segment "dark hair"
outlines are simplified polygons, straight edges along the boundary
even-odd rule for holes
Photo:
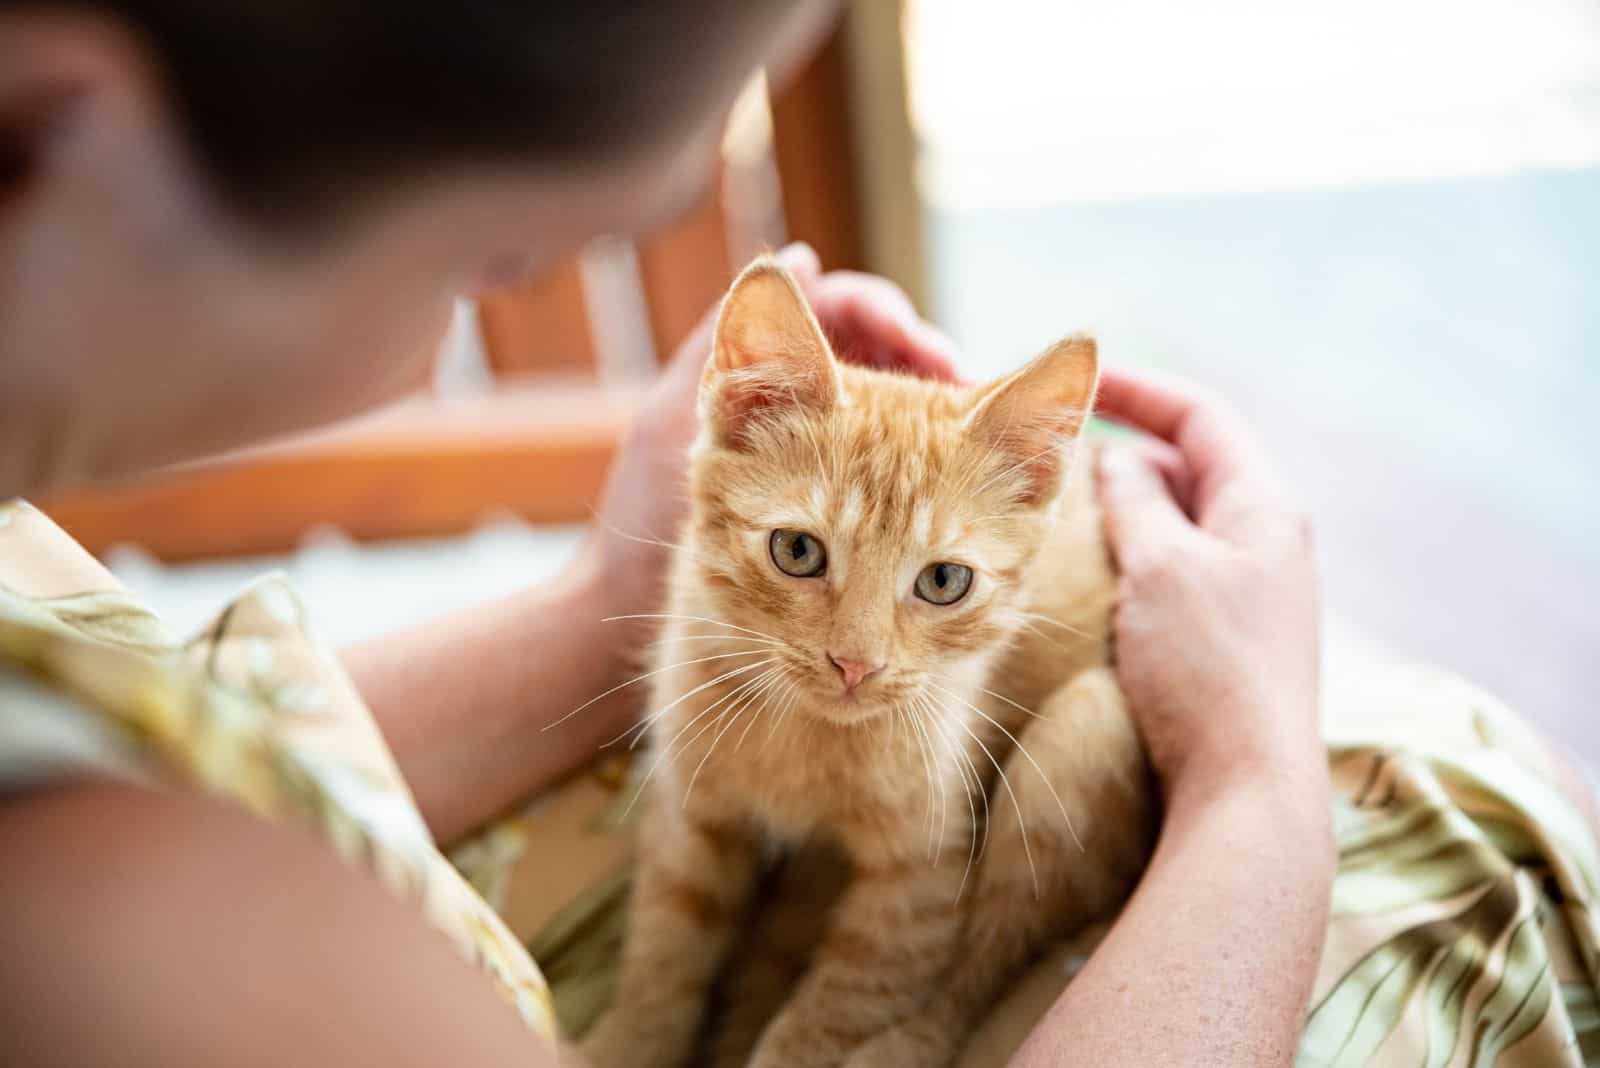
[[[788,2],[775,0],[367,0],[85,0],[129,24],[152,48],[199,159],[230,197],[255,210],[291,206],[389,182],[408,173],[466,162],[531,159],[604,161],[673,135],[733,75],[728,65]]]

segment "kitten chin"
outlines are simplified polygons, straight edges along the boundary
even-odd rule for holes
[[[799,713],[821,723],[842,727],[863,727],[876,723],[883,718],[892,715],[896,704],[862,694],[816,696],[807,701]]]

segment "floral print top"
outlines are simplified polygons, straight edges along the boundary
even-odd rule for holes
[[[178,639],[45,516],[24,502],[0,502],[0,792],[22,789],[47,779],[87,773],[192,788],[231,799],[265,820],[302,825],[324,840],[347,862],[371,869],[389,889],[414,903],[477,966],[537,1034],[553,1039],[556,1025],[543,976],[522,944],[436,847],[371,716],[335,658],[309,638],[299,602],[282,581],[269,577],[251,586],[191,639]]]

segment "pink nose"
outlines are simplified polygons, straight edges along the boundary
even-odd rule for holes
[[[829,653],[829,659],[841,674],[847,692],[854,691],[861,682],[882,670],[883,665],[873,665],[861,660]]]

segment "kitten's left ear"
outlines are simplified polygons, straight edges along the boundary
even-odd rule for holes
[[[1021,369],[989,386],[981,395],[967,418],[968,431],[978,440],[986,442],[1007,467],[994,481],[1006,476],[1015,480],[1018,497],[1028,504],[1051,498],[1059,488],[1069,449],[1079,435],[1091,409],[1098,380],[1097,345],[1091,337],[1075,336],[1059,341]]]
[[[743,271],[724,298],[715,329],[712,355],[701,381],[700,404],[702,419],[721,443],[737,445],[755,420],[790,407],[823,411],[837,403],[842,393],[837,369],[827,339],[792,276],[771,257],[761,257]]]

